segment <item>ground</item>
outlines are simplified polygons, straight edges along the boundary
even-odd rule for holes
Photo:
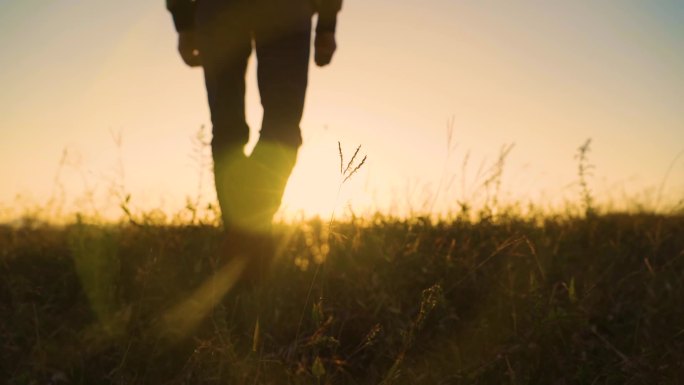
[[[219,227],[206,225],[88,224],[80,222],[61,227],[32,222],[0,228],[0,376],[9,384],[199,384],[684,384],[684,216],[639,214],[593,214],[587,217],[553,216],[526,219],[509,217],[434,222],[424,218],[396,219],[381,216],[333,223],[318,220],[278,227],[279,248],[268,282],[258,290],[239,284],[222,293],[232,282],[224,259],[217,258],[222,236]]]

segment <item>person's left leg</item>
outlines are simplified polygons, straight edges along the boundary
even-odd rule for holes
[[[310,47],[312,10],[310,0],[255,0],[255,23],[254,37],[257,59],[257,77],[263,111],[263,117],[260,138],[249,159],[253,173],[249,193],[257,204],[253,206],[251,226],[253,230],[251,242],[255,246],[247,273],[255,283],[264,282],[275,251],[274,239],[271,230],[273,216],[280,207],[285,187],[296,162],[297,152],[302,142],[299,124],[302,117],[307,83]]]
[[[297,152],[302,143],[301,131],[299,126],[303,113],[308,77],[308,69],[310,57],[312,8],[310,0],[262,0],[264,5],[257,15],[261,19],[256,21],[255,42],[258,65],[257,75],[263,113],[263,118],[259,141],[250,157],[259,168],[262,181],[260,194],[265,204],[263,208],[264,220],[270,222],[273,216],[280,206],[283,193],[296,161]]]

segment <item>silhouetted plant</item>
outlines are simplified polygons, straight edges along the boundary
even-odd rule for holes
[[[578,148],[575,158],[578,162],[578,173],[581,202],[584,210],[585,216],[590,217],[595,214],[594,202],[594,198],[588,182],[589,177],[593,176],[594,165],[589,162],[588,155],[590,151],[591,137],[585,141],[585,143]]]
[[[341,185],[348,181],[353,175],[357,173],[366,162],[367,156],[364,156],[360,162],[356,164],[354,163],[358,155],[361,148],[361,145],[358,146],[344,169],[343,170],[343,166],[344,160],[340,142],[338,140],[338,148],[340,160],[340,174],[342,178]]]
[[[490,218],[499,205],[499,196],[501,188],[502,178],[505,164],[508,157],[514,146],[514,144],[509,144],[501,146],[497,159],[490,167],[487,171],[485,180],[483,181],[482,186],[486,194],[485,202],[481,214],[483,218]]]

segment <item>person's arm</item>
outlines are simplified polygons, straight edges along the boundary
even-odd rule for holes
[[[178,43],[178,50],[184,62],[189,66],[196,67],[201,65],[201,58],[197,47],[195,29],[195,0],[166,0],[166,7],[172,14],[175,27],[179,34]]]
[[[336,28],[337,20],[337,13],[341,10],[342,4],[342,0],[319,0],[318,13],[318,20],[316,30],[317,33],[326,32],[330,32],[334,33]]]
[[[194,28],[195,0],[166,0],[166,7],[172,14],[175,28],[179,32],[195,29]]]
[[[337,14],[340,10],[342,5],[342,0],[318,0],[318,19],[316,29],[316,35],[314,44],[315,52],[314,56],[315,62],[318,66],[324,66],[330,63],[333,55],[337,47],[335,36],[335,32],[337,23]]]

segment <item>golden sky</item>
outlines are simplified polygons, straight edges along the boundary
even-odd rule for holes
[[[575,150],[588,138],[592,138],[591,162],[595,165],[592,187],[600,199],[617,201],[637,197],[653,201],[663,180],[665,194],[671,202],[684,197],[684,155],[676,160],[666,180],[667,169],[684,148],[684,4],[680,1],[610,1],[582,2],[415,0],[346,1],[338,22],[338,51],[330,68],[311,68],[303,128],[304,144],[285,196],[285,212],[330,215],[333,208],[420,210],[443,182],[434,209],[452,208],[457,200],[477,195],[478,169],[493,164],[502,145],[516,143],[504,168],[502,197],[546,204],[577,198]],[[122,182],[134,208],[176,210],[199,191],[206,202],[214,199],[207,171],[201,188],[191,139],[209,119],[201,70],[185,68],[175,50],[176,36],[162,1],[45,0],[6,0],[0,3],[0,69],[0,209],[46,202],[51,196],[84,210],[103,210],[117,206],[111,192]],[[336,199],[339,181],[337,142],[349,153],[360,143],[369,161]],[[257,133],[261,114],[252,61],[248,75],[248,116],[252,130]],[[447,153],[447,122],[452,120],[454,149]],[[118,147],[112,136],[123,139]]]

